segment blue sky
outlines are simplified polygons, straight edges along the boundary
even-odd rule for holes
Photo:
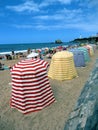
[[[24,43],[49,42],[53,42],[57,39],[61,39],[63,42],[67,42],[75,39],[80,37],[80,35],[83,37],[87,37],[95,35],[98,31],[98,0],[0,0],[0,43]]]

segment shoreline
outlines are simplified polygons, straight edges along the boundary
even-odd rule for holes
[[[1,45],[0,48],[0,55],[3,54],[11,54],[12,50],[13,51],[17,52],[15,53],[19,52],[23,52],[29,49],[35,50],[35,49],[39,50],[40,49],[50,48],[54,48],[60,46],[68,46],[68,42],[65,42],[61,44],[59,44],[48,42],[50,43],[30,43],[26,44],[28,43],[24,44],[20,43],[22,44],[0,44]]]

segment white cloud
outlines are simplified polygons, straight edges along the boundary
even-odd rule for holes
[[[51,21],[56,20],[63,20],[65,16],[60,14],[56,14],[54,15],[41,15],[33,17],[34,19],[47,20],[53,20]]]
[[[82,9],[80,8],[76,9],[72,9],[70,10],[66,8],[64,8],[64,9],[57,12],[62,13],[73,13],[77,14],[82,13]]]
[[[89,7],[93,8],[93,7],[98,9],[98,0],[91,0],[93,1],[89,1]]]
[[[62,24],[48,25],[39,25],[35,27],[36,29],[45,30],[53,30],[64,29],[62,30],[67,29],[79,29],[87,32],[94,31],[98,31],[98,24],[92,24],[94,25],[84,23],[72,24],[74,23],[69,23],[67,24]]]
[[[69,4],[74,0],[56,0],[59,1],[61,3],[65,4]]]
[[[74,28],[88,31],[93,30],[98,30],[97,24],[98,19],[96,14],[98,13],[91,10],[90,9],[90,8],[94,8],[94,10],[97,4],[98,6],[98,1],[96,0],[90,1],[92,0],[84,0],[86,1],[80,0],[43,0],[40,4],[32,2],[34,1],[28,0],[23,4],[22,4],[15,6],[7,6],[8,9],[11,9],[19,12],[26,11],[30,11],[28,12],[35,11],[40,11],[40,10],[45,8],[42,8],[51,5],[55,3],[56,5],[56,2],[60,2],[62,4],[71,4],[71,2],[77,2],[77,6],[74,6],[77,8],[70,8],[72,9],[65,8],[61,10],[58,9],[51,14],[51,13],[44,12],[45,15],[44,15],[41,13],[37,14],[37,16],[33,16],[32,19],[34,19],[34,21],[32,20],[34,24],[35,25],[30,24],[24,25],[14,25],[14,27],[26,29],[25,28],[31,29],[29,28],[49,30],[56,29],[63,29],[70,28],[68,29]],[[36,23],[38,22],[42,23],[40,24]],[[46,8],[49,9],[51,8]],[[85,9],[84,7],[85,5]],[[34,22],[35,20],[35,24]],[[95,21],[96,23],[94,23]]]
[[[87,8],[93,8],[93,7],[97,8],[98,6],[98,0],[83,0],[85,1],[81,0],[75,0],[79,5]]]
[[[84,31],[89,32],[93,31],[92,32],[96,31],[94,32],[98,31],[98,24],[96,23],[91,23],[93,24],[89,23],[84,23],[86,22],[82,23],[83,22],[79,23],[74,23],[70,21],[69,23],[60,22],[62,23],[58,24],[60,23],[50,24],[42,23],[44,24],[40,23],[36,23],[35,25],[33,24],[20,24],[22,25],[16,24],[10,26],[12,26],[19,29],[29,29],[44,30],[55,30],[62,29],[60,30],[69,29],[78,29]]]
[[[41,15],[33,17],[33,19],[37,20],[41,20],[45,22],[47,20],[48,21],[49,20],[51,22],[60,22],[61,24],[62,21],[66,23],[71,22],[75,23],[76,22],[80,22],[84,20],[84,14],[82,14],[82,10],[81,9],[73,10],[64,9],[59,11],[58,11],[53,14],[47,15]]]
[[[68,28],[73,28],[78,29],[89,32],[92,31],[98,31],[98,24],[93,23],[95,24],[85,23],[79,23],[77,24],[69,24],[69,26],[67,25]]]
[[[70,4],[72,0],[45,0],[40,3],[37,3],[36,1],[36,3],[32,0],[27,0],[22,4],[11,6],[6,6],[7,9],[13,10],[17,12],[30,11],[28,12],[35,11],[40,11],[41,8],[46,7],[50,5],[53,5],[55,3],[56,4],[58,2],[62,4]]]
[[[62,4],[69,4],[74,0],[43,0],[42,4],[41,2],[39,6],[41,7],[45,7],[50,5],[54,5],[53,4],[58,2]]]
[[[69,10],[65,8],[62,10],[58,11],[59,15],[64,15],[64,19],[67,20],[73,20],[73,21],[77,19],[80,20],[78,19],[83,20],[84,14],[81,9],[77,9]]]
[[[27,11],[31,12],[32,11],[39,11],[38,5],[32,1],[27,1],[24,3],[19,5],[13,6],[8,6],[5,8],[9,9],[19,12]]]

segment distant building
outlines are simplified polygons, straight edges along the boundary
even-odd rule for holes
[[[79,38],[81,39],[82,37],[81,33]]]
[[[98,37],[98,33],[96,33],[97,38]]]

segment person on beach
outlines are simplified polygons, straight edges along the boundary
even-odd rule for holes
[[[4,63],[3,65],[0,61],[0,70],[4,70]]]
[[[15,54],[13,50],[12,53],[12,59],[15,59]]]
[[[27,54],[30,54],[31,53],[31,49],[29,48],[28,47]]]

